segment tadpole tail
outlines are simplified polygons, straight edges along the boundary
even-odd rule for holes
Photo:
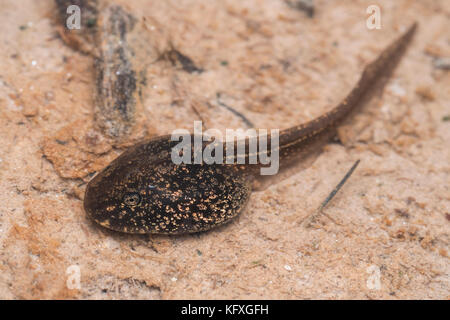
[[[372,62],[365,67],[359,80],[355,86],[339,105],[321,116],[313,120],[303,124],[286,129],[280,132],[280,147],[295,144],[319,134],[324,131],[330,131],[329,129],[338,125],[354,110],[360,106],[362,101],[376,86],[381,79],[391,75],[412,38],[417,28],[417,22],[414,22],[402,36],[393,42]]]
[[[354,109],[358,107],[359,103],[369,90],[373,89],[380,78],[388,77],[392,74],[411,40],[417,28],[417,22],[414,22],[402,36],[392,43],[372,62],[365,67],[361,76],[357,84],[345,99],[341,102],[339,106],[332,110],[337,116],[337,122],[343,118]]]

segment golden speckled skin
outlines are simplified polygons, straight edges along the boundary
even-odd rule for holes
[[[113,230],[129,233],[146,233],[177,234],[204,231],[228,221],[238,214],[247,201],[251,192],[251,177],[241,171],[241,166],[229,165],[183,164],[177,165],[172,162],[170,155],[172,149],[178,142],[171,141],[169,136],[161,136],[144,143],[138,144],[126,151],[89,182],[84,202],[86,212],[99,224]]]
[[[86,212],[94,221],[107,228],[120,232],[133,233],[181,234],[204,231],[228,222],[240,213],[248,200],[251,192],[251,184],[254,172],[250,167],[255,168],[259,165],[251,165],[187,164],[175,165],[171,159],[171,150],[179,141],[171,141],[169,136],[162,136],[137,144],[127,150],[90,181],[86,189],[84,204]],[[366,67],[359,81],[342,103],[322,116],[305,124],[284,130],[280,134],[279,154],[281,163],[297,154],[307,153],[312,148],[318,148],[316,143],[334,134],[336,128],[361,101],[379,79],[390,74],[394,68],[416,29],[414,23],[405,34],[383,51],[377,59]]]

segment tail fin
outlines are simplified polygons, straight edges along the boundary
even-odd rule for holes
[[[328,128],[338,125],[348,114],[359,106],[362,99],[377,84],[378,80],[385,76],[389,76],[393,71],[413,36],[417,27],[417,22],[414,22],[402,36],[388,46],[378,57],[378,58],[366,66],[357,84],[340,104],[333,109],[319,117],[309,122],[283,130],[280,134],[280,146],[294,143],[298,140],[303,140],[305,136],[313,136]]]

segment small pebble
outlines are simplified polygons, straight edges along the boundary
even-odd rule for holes
[[[290,271],[293,269],[288,265],[286,265],[284,266],[285,270]]]
[[[398,96],[402,97],[406,95],[406,92],[404,88],[397,83],[393,83],[390,87],[391,92]]]
[[[291,7],[295,9],[303,11],[311,18],[314,16],[314,4],[313,0],[286,0],[286,3]]]
[[[385,105],[387,104],[383,105],[380,109],[382,113],[383,112],[385,114],[389,114],[390,110],[390,109],[389,105]]]
[[[437,58],[433,60],[433,66],[438,69],[446,70],[450,70],[450,58]]]

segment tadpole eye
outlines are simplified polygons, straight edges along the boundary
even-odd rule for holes
[[[135,206],[139,204],[141,200],[141,196],[137,193],[133,192],[132,193],[128,193],[124,195],[123,202],[128,206]]]

